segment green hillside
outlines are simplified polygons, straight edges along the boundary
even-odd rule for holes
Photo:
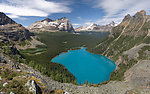
[[[128,15],[123,19],[122,23],[117,26],[113,28],[111,34],[95,47],[89,50],[94,53],[102,54],[106,56],[112,60],[116,63],[118,68],[117,68],[115,72],[113,72],[110,79],[113,80],[123,80],[124,78],[124,73],[135,64],[140,60],[149,60],[150,53],[149,50],[150,38],[149,34],[150,22],[148,21],[150,16],[146,15],[144,11],[142,11],[137,13],[132,17],[129,15]],[[129,54],[124,54],[127,53]],[[136,55],[138,56],[135,56]],[[130,57],[131,56],[133,57]]]

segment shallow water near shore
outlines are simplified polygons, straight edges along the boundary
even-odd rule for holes
[[[59,63],[63,65],[76,77],[78,84],[81,82],[81,84],[82,84],[87,81],[89,82],[87,83],[93,83],[98,84],[104,81],[105,81],[109,80],[111,72],[114,70],[115,70],[116,65],[115,65],[113,61],[110,60],[104,56],[90,53],[86,51],[86,48],[82,47],[80,48],[82,49],[74,50],[70,50],[66,53],[63,53],[52,59],[52,62],[57,63]]]

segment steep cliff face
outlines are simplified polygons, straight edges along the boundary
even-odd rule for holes
[[[22,26],[23,25],[18,24],[10,18],[4,14],[5,13],[0,12],[0,35],[3,36],[3,39],[8,39],[9,41],[9,39],[13,41],[22,41],[30,38],[31,35],[34,35],[32,34],[26,29]]]
[[[147,13],[143,10],[139,12],[138,12],[132,17],[128,14],[119,25],[114,28],[113,28],[112,32],[113,34],[116,33],[122,33],[124,35],[132,35],[130,36],[139,35],[143,35],[148,33],[148,28],[150,27],[149,22],[150,24],[150,16],[145,14]]]
[[[6,25],[0,26],[0,35],[6,37],[4,38],[9,39],[13,41],[22,41],[28,39],[30,39],[31,34],[32,35],[34,34],[32,34],[26,29],[21,25],[19,24],[8,24],[10,25]]]
[[[92,24],[88,26],[82,26],[75,28],[75,31],[92,31],[105,32],[110,32],[113,27],[115,26],[115,22],[112,21],[111,23],[106,25],[102,25]]]
[[[34,23],[28,27],[26,28],[29,29],[31,31],[36,32],[40,32],[41,30],[41,32],[45,31],[52,32],[60,31],[69,32],[74,32],[74,29],[72,25],[69,20],[65,17],[55,20],[52,20],[48,18],[45,19],[41,21],[38,21]]]
[[[0,25],[12,24],[16,24],[16,22],[11,19],[3,13],[1,11],[0,13]]]

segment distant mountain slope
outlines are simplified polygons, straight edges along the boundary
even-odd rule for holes
[[[106,32],[110,32],[113,27],[115,26],[115,22],[112,21],[111,23],[106,25],[102,25],[92,24],[88,26],[82,26],[75,28],[75,31],[93,31]]]
[[[113,60],[117,65],[116,71],[113,73],[112,74],[111,79],[116,80],[123,80],[124,78],[124,72],[133,66],[133,65],[142,60],[149,60],[150,58],[150,15],[146,15],[146,13],[143,9],[142,11],[138,12],[132,17],[128,14],[119,25],[113,28],[111,33],[106,39],[90,51],[92,51],[96,53],[102,54]]]
[[[113,28],[111,33],[107,39],[106,39],[101,43],[98,45],[97,45],[96,49],[97,49],[101,48],[102,49],[97,51],[100,51],[98,52],[107,56],[111,56],[111,58],[113,54],[113,56],[117,54],[118,54],[118,52],[112,53],[116,50],[121,50],[121,52],[128,50],[133,47],[133,46],[138,45],[142,43],[149,43],[148,39],[149,39],[150,35],[149,37],[150,27],[150,16],[148,15],[146,15],[145,11],[142,11],[138,12],[132,17],[128,14],[119,25]],[[114,47],[115,46],[117,47]]]
[[[55,20],[52,20],[48,18],[45,19],[41,21],[38,21],[34,23],[28,27],[26,28],[29,29],[30,31],[37,32],[42,31],[40,32],[45,31],[52,32],[61,31],[70,32],[74,32],[74,29],[72,25],[69,20],[65,17]]]

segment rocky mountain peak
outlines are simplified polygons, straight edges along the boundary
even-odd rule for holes
[[[91,25],[96,26],[98,25],[94,23],[94,24]]]
[[[64,17],[57,19],[56,21],[62,22],[67,21],[65,22],[70,22],[68,18]]]
[[[48,18],[45,19],[41,21],[38,21],[34,23],[27,28],[31,31],[32,31],[36,32],[37,30],[37,32],[42,31],[54,32],[59,31],[74,32],[74,29],[68,18],[64,17],[54,20],[52,20]]]
[[[143,15],[146,15],[146,11],[145,10],[141,10],[139,13]]]
[[[0,12],[0,25],[13,24],[17,24],[17,23],[7,16],[2,12]]]
[[[139,35],[143,35],[148,33],[148,28],[150,28],[149,25],[146,24],[149,24],[149,15],[146,15],[146,11],[145,10],[141,10],[141,11],[136,13],[135,15],[131,17],[128,13],[127,17],[126,15],[123,20],[113,31],[115,34],[117,31],[121,32],[119,31],[124,32],[121,34],[128,35],[132,35],[130,36]]]
[[[98,25],[94,23],[94,24],[89,25],[89,27],[94,27]]]
[[[138,18],[143,18],[143,16],[146,16],[146,11],[145,10],[141,10],[141,11],[136,13],[133,17],[133,18],[140,19]]]
[[[92,24],[88,26],[82,26],[75,28],[75,31],[91,31],[104,32],[110,32],[113,27],[115,26],[115,22],[111,22],[110,24],[104,25]]]
[[[48,18],[45,18],[45,19],[40,22],[42,22],[46,21],[49,22],[54,21]]]
[[[63,17],[58,20],[65,19],[69,19],[65,17]]]
[[[124,17],[123,21],[126,21],[132,18],[130,14],[128,14]]]
[[[116,23],[113,21],[111,22],[110,23],[105,26],[108,26],[112,27],[116,26]]]

